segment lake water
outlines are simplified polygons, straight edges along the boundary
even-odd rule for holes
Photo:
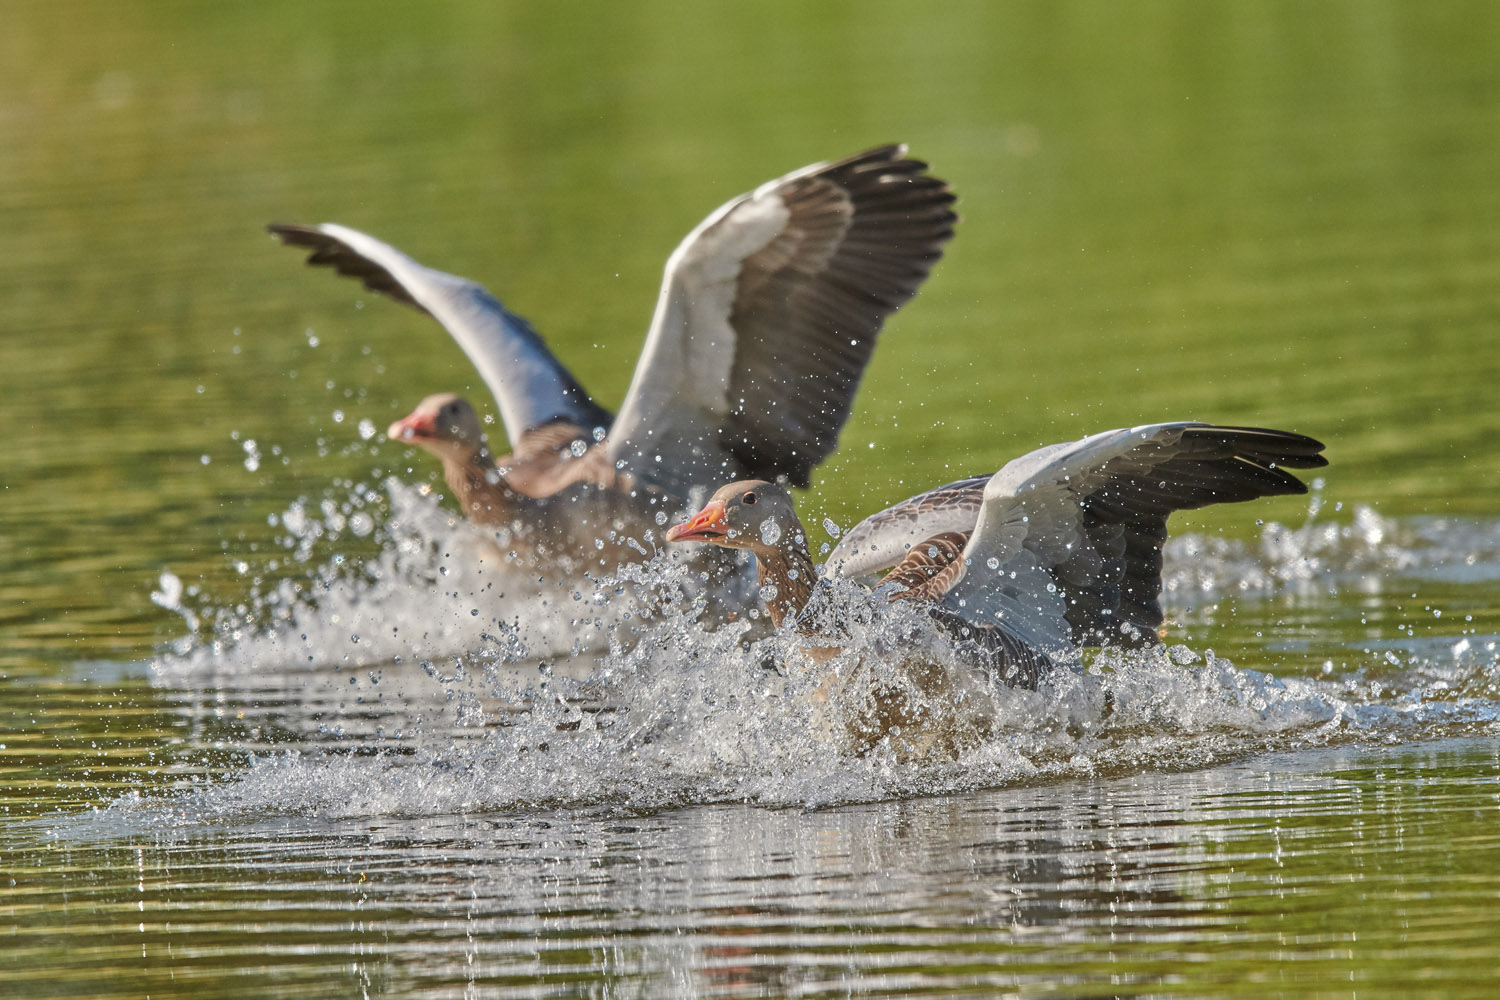
[[[1500,9],[1492,5],[1103,3],[758,5],[148,5],[20,0],[0,43],[0,673],[0,996],[414,996],[1493,995],[1500,961],[1500,603],[1500,445]],[[1310,496],[1215,509],[1172,522],[1165,645],[1155,654],[1099,655],[1037,692],[994,691],[995,731],[955,759],[839,753],[802,674],[770,672],[729,633],[646,622],[635,648],[592,654],[619,608],[610,585],[541,598],[492,597],[500,573],[453,516],[432,463],[376,432],[430,391],[459,390],[490,403],[458,349],[427,319],[317,271],[264,235],[267,221],[342,221],[489,286],[535,325],[600,400],[616,405],[628,381],[667,253],[702,216],[729,197],[793,167],[902,139],[960,194],[960,233],[922,294],[888,325],[838,452],[798,502],[807,524],[838,523],[1044,444],[1123,424],[1190,418],[1291,428],[1325,440],[1331,462]]]

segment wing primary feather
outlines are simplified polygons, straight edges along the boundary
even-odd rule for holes
[[[968,566],[941,597],[947,610],[1004,629],[1023,639],[1065,637],[1075,645],[1103,643],[1146,644],[1156,642],[1163,615],[1160,603],[1162,555],[1170,513],[1213,504],[1304,493],[1308,487],[1288,470],[1326,466],[1322,443],[1304,435],[1261,428],[1177,422],[1100,433],[1071,444],[1047,446],[1005,465],[985,486],[976,524],[961,558]]]
[[[955,195],[901,144],[891,144],[795,171],[723,206],[695,229],[672,255],[650,334],[610,442],[610,456],[646,480],[677,491],[728,479],[762,478],[809,486],[811,470],[834,449],[885,319],[917,292],[953,235]]]

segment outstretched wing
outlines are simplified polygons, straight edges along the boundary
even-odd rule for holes
[[[892,144],[833,163],[816,164],[771,182],[721,207],[694,229],[670,257],[651,330],[608,445],[610,457],[643,479],[682,494],[694,486],[757,478],[808,485],[810,470],[833,450],[885,318],[916,294],[954,232],[953,194],[944,182],[926,173],[926,163],[906,158],[904,146]]]
[[[1274,495],[1305,493],[1307,487],[1288,470],[1326,466],[1320,441],[1284,431],[1173,422],[1106,432],[1075,442],[1042,448],[1006,465],[986,484],[978,522],[962,556],[962,571],[940,596],[942,606],[977,624],[997,624],[1034,648],[1050,653],[1075,645],[1102,641],[1151,643],[1161,622],[1161,552],[1171,512]]]
[[[267,228],[289,245],[311,249],[307,264],[332,267],[339,274],[360,279],[366,287],[430,314],[447,329],[469,358],[493,394],[513,446],[518,446],[524,434],[554,421],[565,421],[584,428],[610,427],[611,414],[593,401],[525,320],[511,312],[478,283],[426,267],[392,247],[364,233],[336,224],[327,223],[316,226],[273,224]]]

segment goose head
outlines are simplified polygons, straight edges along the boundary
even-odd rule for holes
[[[757,554],[768,554],[775,551],[781,543],[789,542],[802,532],[789,492],[781,485],[759,480],[748,480],[730,484],[719,489],[702,509],[686,522],[670,528],[665,536],[667,541],[701,541],[727,548],[745,549]]]
[[[391,424],[387,433],[391,439],[413,444],[442,458],[465,460],[485,449],[486,440],[477,414],[468,401],[451,393],[429,395],[406,417]]]

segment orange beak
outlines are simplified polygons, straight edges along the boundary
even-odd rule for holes
[[[670,542],[681,541],[699,541],[714,542],[727,536],[728,530],[725,505],[721,500],[710,503],[685,523],[673,526],[666,532],[665,539]]]
[[[419,410],[391,424],[387,432],[389,438],[399,440],[417,440],[436,436],[436,415]]]

